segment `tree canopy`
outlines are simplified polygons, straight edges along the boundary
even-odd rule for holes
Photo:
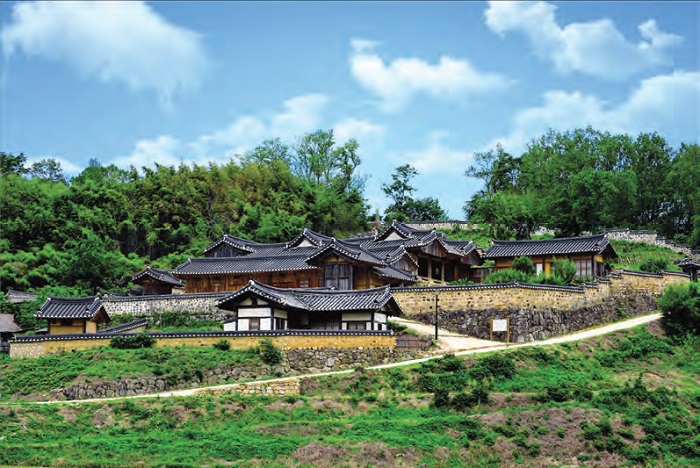
[[[600,132],[589,127],[566,132],[551,131],[531,141],[522,155],[515,157],[498,146],[493,150],[475,154],[475,164],[467,169],[466,175],[483,181],[485,187],[465,203],[464,212],[471,221],[491,224],[493,236],[499,238],[528,238],[534,229],[543,226],[553,229],[560,235],[578,235],[585,231],[596,232],[602,228],[619,227],[637,229],[656,229],[660,234],[680,241],[700,246],[700,146],[683,144],[678,150],[672,149],[663,137],[655,133],[641,133],[635,138],[628,135]]]

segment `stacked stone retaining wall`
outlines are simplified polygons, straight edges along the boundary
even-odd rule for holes
[[[662,274],[623,271],[595,284],[586,284],[580,287],[545,286],[515,283],[460,286],[412,288],[397,288],[392,291],[394,297],[408,316],[426,323],[434,323],[435,300],[438,296],[440,325],[452,331],[484,339],[490,339],[490,319],[510,318],[510,342],[523,342],[551,337],[610,322],[614,320],[652,312],[656,309],[656,298],[668,285],[689,282],[689,276],[682,273],[666,272]],[[506,338],[496,333],[494,339]]]
[[[340,347],[315,347],[304,349],[288,349],[283,352],[284,358],[282,363],[276,366],[262,365],[253,366],[243,365],[220,366],[209,369],[203,369],[187,375],[169,376],[151,376],[105,381],[86,382],[50,391],[50,398],[54,400],[73,400],[118,397],[164,392],[207,385],[218,385],[254,379],[267,378],[287,374],[302,374],[334,371],[375,365],[410,359],[420,354],[417,350],[363,347],[350,348]],[[277,382],[245,383],[223,390],[229,392],[251,394],[299,394],[299,380],[294,380],[292,384]]]
[[[650,230],[632,230],[625,228],[623,229],[604,229],[603,231],[609,239],[617,240],[621,240],[633,242],[641,242],[668,248],[681,253],[688,257],[700,259],[700,250],[692,250],[689,245],[672,242],[663,237],[658,235],[656,231]]]
[[[109,315],[131,314],[135,316],[151,316],[158,313],[171,312],[200,313],[208,316],[215,320],[223,320],[232,313],[218,309],[216,303],[231,293],[230,292],[220,293],[180,294],[124,297],[116,296],[107,296],[100,299]]]

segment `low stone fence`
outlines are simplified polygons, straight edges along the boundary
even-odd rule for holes
[[[641,242],[664,247],[677,251],[688,257],[695,258],[700,258],[700,250],[693,250],[686,244],[676,243],[668,240],[664,237],[658,235],[656,231],[650,230],[631,230],[627,228],[619,229],[605,229],[602,231],[609,239],[636,242]]]
[[[426,323],[432,323],[434,319],[436,296],[439,302],[439,318],[441,326],[453,331],[484,339],[490,339],[490,319],[510,319],[511,333],[511,342],[523,342],[555,336],[624,318],[651,312],[656,309],[656,298],[670,284],[690,282],[689,276],[679,272],[647,273],[624,270],[596,283],[587,283],[579,287],[538,285],[517,283],[392,289],[393,296],[408,316]]]
[[[396,336],[390,331],[365,331],[282,330],[278,331],[229,331],[166,333],[148,333],[156,340],[155,347],[200,346],[212,346],[223,339],[228,341],[233,349],[245,349],[257,346],[262,339],[269,338],[275,346],[284,351],[291,350],[313,350],[334,348],[339,349],[369,349],[392,350],[396,347]],[[11,342],[10,353],[11,358],[32,357],[104,346],[108,346],[112,337],[126,334],[107,333],[103,334],[43,335],[18,336]]]
[[[109,315],[133,314],[135,316],[151,316],[158,313],[169,312],[204,313],[216,320],[223,320],[231,313],[217,308],[216,303],[232,292],[224,292],[222,293],[178,294],[166,295],[138,296],[123,297],[119,296],[107,296],[100,299]]]

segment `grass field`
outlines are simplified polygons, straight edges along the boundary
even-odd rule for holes
[[[413,366],[376,371],[357,369],[353,374],[303,381],[301,396],[274,397],[210,396],[44,406],[25,403],[0,407],[0,464],[60,466],[330,466],[497,466],[521,464],[528,466],[592,465],[698,466],[700,462],[700,341],[696,338],[674,343],[665,338],[657,322],[643,327],[572,344],[523,349],[462,359],[450,357]]]

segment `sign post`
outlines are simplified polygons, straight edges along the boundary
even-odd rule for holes
[[[506,332],[506,344],[510,343],[510,329],[509,318],[503,319],[493,319],[493,317],[490,321],[490,337],[493,342],[493,332]]]

